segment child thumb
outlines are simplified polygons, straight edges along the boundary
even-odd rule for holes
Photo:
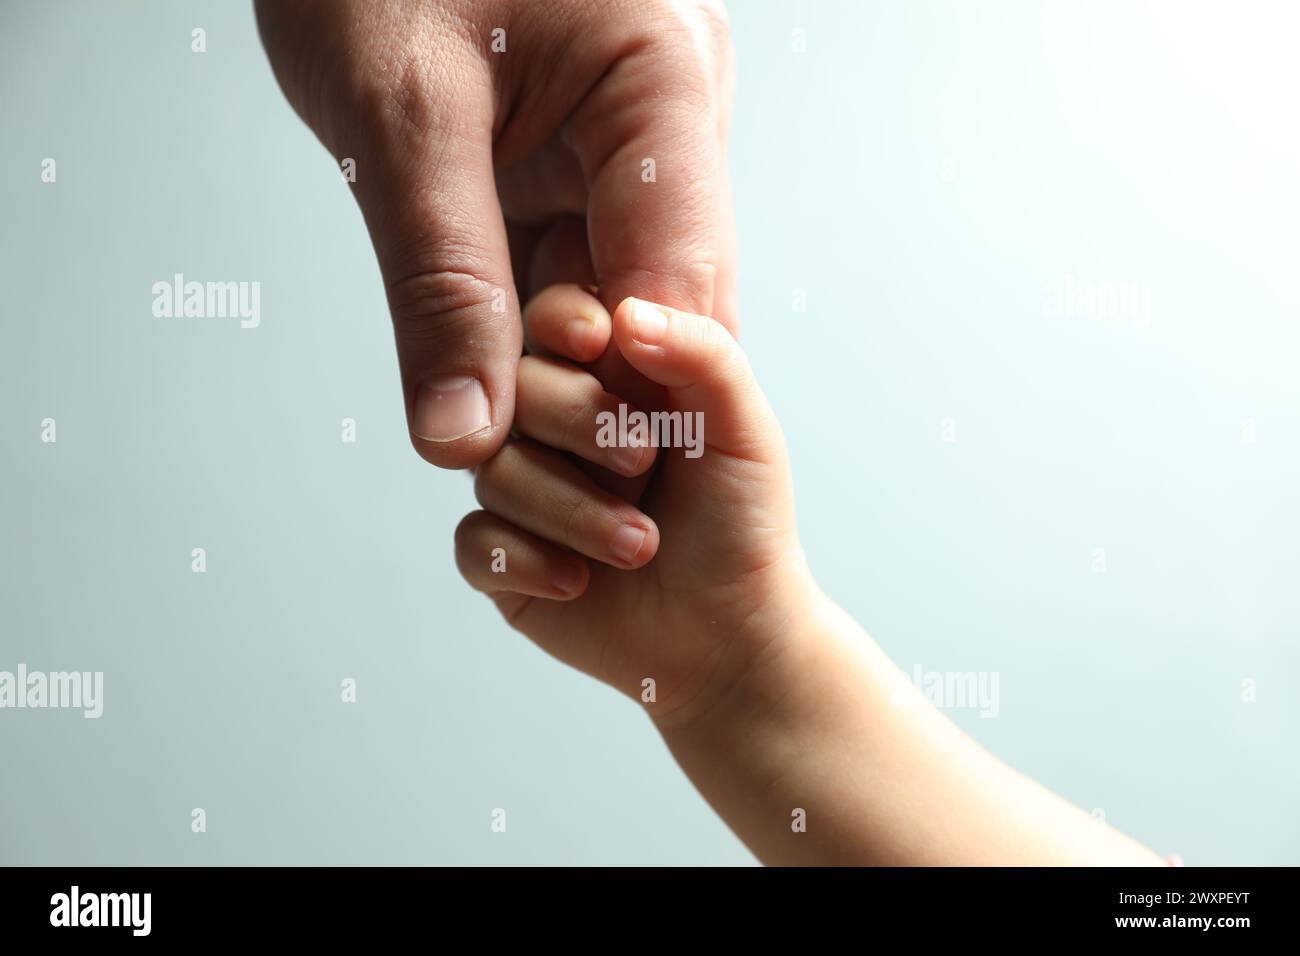
[[[784,443],[776,417],[757,383],[743,350],[725,326],[708,317],[688,313],[629,297],[621,302],[613,315],[613,332],[617,347],[632,367],[668,390],[670,411],[701,412],[705,448],[736,457],[772,464],[784,459]]]

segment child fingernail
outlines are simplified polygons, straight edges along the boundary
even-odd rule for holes
[[[611,458],[617,470],[626,474],[634,474],[637,470],[643,455],[643,449],[635,446],[616,446],[610,449]]]
[[[583,575],[582,569],[575,565],[565,563],[554,571],[552,579],[552,586],[561,593],[567,595],[576,594],[581,586]]]
[[[664,312],[650,304],[634,298],[631,302],[631,329],[633,338],[643,344],[656,345],[662,341],[666,333],[667,317]]]
[[[567,340],[573,356],[586,356],[591,350],[593,336],[594,324],[586,319],[580,318],[569,323],[567,333]]]
[[[616,558],[626,564],[635,564],[639,553],[646,540],[647,532],[643,529],[631,526],[623,526],[615,533],[611,542],[611,551]]]
[[[447,442],[462,438],[488,427],[491,423],[490,405],[484,388],[477,379],[467,376],[447,376],[431,380],[421,385],[416,397],[412,425],[413,434],[422,439],[437,442]]]

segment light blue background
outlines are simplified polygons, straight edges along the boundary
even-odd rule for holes
[[[740,76],[732,146],[740,234],[744,341],[791,440],[804,542],[819,578],[905,669],[998,671],[1000,716],[953,715],[1003,759],[1159,850],[1197,863],[1300,863],[1297,678],[1300,421],[1300,222],[1297,15],[1294,5],[741,3],[731,5]],[[427,467],[408,448],[380,279],[359,214],[332,161],[279,95],[245,3],[5,3],[0,8],[0,541],[0,669],[104,670],[105,716],[94,722],[69,711],[0,711],[0,860],[10,863],[747,863],[753,859],[697,796],[635,706],[537,652],[459,581],[451,559],[451,529],[473,503],[468,479]],[[153,318],[150,285],[173,275],[262,282],[262,324]],[[1148,288],[1150,321],[1052,315],[1044,290],[1067,278]],[[358,704],[339,703],[342,678],[358,680]],[[190,573],[191,548],[207,548],[209,572]],[[192,27],[207,28],[208,53],[190,53]],[[358,420],[358,444],[340,442],[341,418]],[[208,833],[190,833],[192,807],[206,808]],[[490,832],[492,808],[508,810],[508,833]],[[42,158],[57,159],[58,183],[40,182]],[[57,445],[39,441],[44,417],[57,419]],[[1107,573],[1092,573],[1095,547],[1106,549]],[[1242,702],[1243,680],[1257,681],[1257,702]]]

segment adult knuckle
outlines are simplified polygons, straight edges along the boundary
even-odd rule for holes
[[[436,334],[450,316],[466,316],[469,322],[491,322],[498,309],[504,311],[506,291],[502,286],[485,277],[486,270],[458,254],[432,252],[425,255],[440,263],[440,267],[421,269],[389,282],[387,291],[392,319],[399,333]]]
[[[654,0],[648,6],[652,25],[651,38],[657,53],[679,79],[699,88],[702,93],[710,96],[716,89],[716,79],[730,52],[730,25],[728,13],[720,0]]]
[[[723,0],[696,0],[696,12],[703,29],[706,33],[710,44],[716,54],[725,57],[731,53],[731,24],[728,10]]]

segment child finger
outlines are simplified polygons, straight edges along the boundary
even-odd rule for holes
[[[549,286],[526,303],[523,312],[525,344],[530,353],[557,356],[581,363],[593,362],[605,351],[611,337],[611,319],[606,309],[594,295],[582,286],[568,283]]]
[[[627,431],[620,432],[616,425],[621,416],[624,422],[630,410],[626,404],[604,390],[594,376],[571,365],[536,356],[525,356],[519,364],[514,430],[545,445],[571,452],[583,459],[628,477],[636,476],[648,470],[655,458],[655,449],[646,443],[634,445],[622,440]]]
[[[463,518],[455,532],[455,557],[458,569],[471,587],[488,594],[508,592],[556,600],[569,600],[581,595],[589,583],[589,570],[585,561],[572,553],[519,528],[499,517],[484,511],[475,511]]]
[[[512,441],[475,471],[475,495],[484,509],[539,537],[615,567],[633,569],[645,565],[657,551],[659,536],[655,523],[629,503],[602,490],[561,453],[528,441]]]

